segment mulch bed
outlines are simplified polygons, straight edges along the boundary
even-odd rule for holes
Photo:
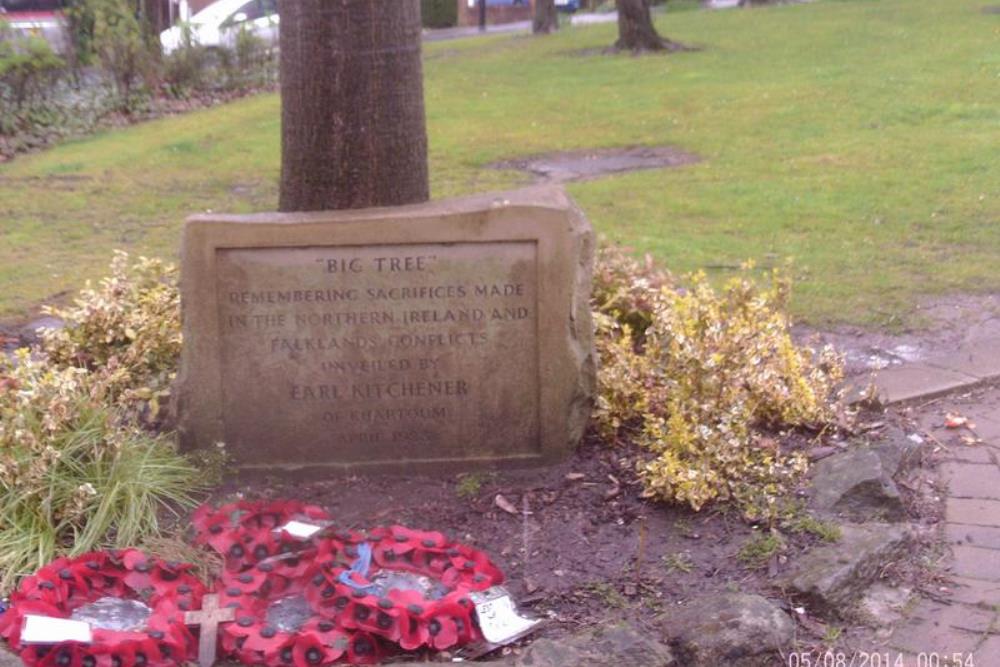
[[[551,620],[537,636],[559,637],[580,627],[614,619],[642,625],[672,606],[709,593],[736,589],[775,596],[767,570],[750,570],[737,557],[740,548],[757,533],[736,514],[711,511],[695,513],[686,508],[643,500],[634,470],[635,452],[610,448],[591,435],[573,456],[562,464],[542,469],[471,474],[457,477],[395,476],[354,476],[307,482],[277,478],[241,483],[231,481],[216,491],[213,501],[222,502],[239,494],[249,498],[291,498],[327,508],[337,525],[357,529],[390,523],[438,531],[485,551],[507,575],[506,585],[524,609]],[[803,535],[789,539],[788,558],[817,542],[815,537]]]

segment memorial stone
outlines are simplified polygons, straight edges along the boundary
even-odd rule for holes
[[[472,469],[500,464],[529,465],[557,460],[574,449],[587,423],[593,399],[595,362],[589,300],[594,238],[586,219],[559,188],[533,188],[521,191],[393,208],[325,212],[195,216],[185,224],[181,287],[185,341],[178,401],[180,434],[184,447],[210,447],[222,441],[240,469],[270,471],[278,469],[357,470]]]

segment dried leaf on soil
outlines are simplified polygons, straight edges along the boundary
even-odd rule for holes
[[[507,513],[513,515],[517,515],[519,513],[515,506],[501,494],[496,494],[494,501],[495,506]]]
[[[955,413],[947,413],[945,417],[945,427],[949,429],[956,429],[964,427],[972,429],[976,426],[968,420],[968,418]]]

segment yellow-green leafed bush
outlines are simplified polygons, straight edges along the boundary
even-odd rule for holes
[[[177,268],[160,260],[141,257],[131,264],[127,253],[116,251],[111,267],[111,275],[102,280],[96,289],[88,284],[72,306],[64,309],[52,308],[47,312],[65,321],[65,328],[45,332],[43,350],[51,362],[61,367],[79,367],[100,373],[111,398],[127,404],[149,404],[153,418],[175,375],[182,343]]]
[[[596,413],[597,424],[606,437],[618,437],[626,428],[633,439],[656,456],[642,463],[640,469],[648,496],[689,504],[695,511],[712,501],[733,501],[750,520],[773,518],[777,499],[791,488],[807,466],[802,454],[783,454],[773,440],[760,435],[759,428],[820,427],[835,420],[836,387],[842,376],[842,362],[829,348],[818,353],[792,342],[786,310],[789,282],[776,272],[768,289],[760,289],[745,272],[716,292],[701,273],[693,275],[683,291],[664,286],[646,291],[647,310],[625,322],[604,314],[597,303],[600,393]],[[630,322],[649,320],[641,336],[636,336]]]
[[[0,355],[0,592],[8,592],[19,577],[37,568],[59,555],[82,553],[99,547],[135,545],[143,538],[157,533],[159,511],[190,507],[201,483],[198,471],[173,449],[169,439],[151,434],[121,418],[99,377],[83,368],[59,367],[31,358],[27,350],[20,350],[14,361]]]
[[[664,289],[672,287],[674,283],[673,277],[655,264],[649,254],[640,261],[627,254],[619,247],[605,244],[600,247],[597,254],[593,279],[592,301],[595,312],[606,317],[597,319],[608,325],[628,326],[631,334],[640,342],[651,321],[652,313],[658,294]]]

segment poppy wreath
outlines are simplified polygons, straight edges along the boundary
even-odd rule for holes
[[[186,610],[200,608],[205,586],[190,572],[192,565],[161,561],[135,549],[88,553],[74,558],[59,558],[23,580],[10,598],[11,608],[0,617],[0,634],[29,667],[153,667],[179,664],[197,658],[197,643],[184,623],[183,615]],[[20,642],[24,616],[33,614],[58,618],[69,618],[73,610],[105,597],[138,600],[150,607],[151,613],[142,630],[124,631],[93,628],[91,644],[67,642],[53,645],[27,645]]]
[[[282,501],[274,503],[241,502],[197,512],[195,522],[200,541],[226,556],[227,566],[217,585],[222,605],[235,608],[235,621],[220,627],[222,649],[245,663],[277,666],[313,667],[347,661],[352,664],[373,664],[395,644],[406,651],[420,648],[447,649],[481,638],[469,593],[484,590],[503,581],[503,575],[484,553],[465,545],[449,542],[441,533],[417,531],[398,526],[382,527],[366,532],[324,529],[305,542],[275,529],[294,518],[328,523],[330,517],[319,508]],[[315,614],[293,630],[284,629],[268,621],[269,609],[280,599],[301,596]],[[383,574],[396,572],[426,577],[428,590],[386,587],[377,580]]]
[[[311,548],[294,551],[281,551],[241,571],[225,570],[218,583],[220,605],[235,608],[234,622],[222,625],[220,629],[221,645],[224,652],[247,664],[279,665],[305,667],[330,664],[343,660],[355,664],[377,663],[380,653],[377,642],[366,633],[348,633],[333,621],[314,613],[299,627],[291,631],[269,622],[268,614],[272,604],[284,598],[302,597],[305,603],[305,588],[319,552],[329,560],[342,549],[336,540],[320,539]]]
[[[272,556],[308,549],[310,544],[277,529],[295,518],[314,523],[327,523],[331,517],[321,508],[294,501],[281,500],[269,502],[240,501],[223,505],[217,508],[207,504],[200,507],[192,516],[192,524],[195,530],[195,542],[209,547],[223,556],[226,571],[240,571],[250,568]]]
[[[363,632],[388,640],[405,650],[414,650],[422,647],[443,650],[481,639],[469,594],[502,583],[503,574],[484,553],[466,545],[450,542],[441,533],[413,530],[400,526],[375,528],[366,535],[359,533],[336,533],[332,541],[320,545],[316,565],[310,573],[305,596],[312,606],[346,631]],[[411,588],[388,588],[378,583],[380,575],[401,572],[424,577],[432,585],[424,591]],[[344,558],[353,560],[346,568]]]
[[[247,664],[314,666],[325,665],[344,660],[354,664],[376,663],[380,654],[376,641],[365,633],[347,633],[327,619],[315,615],[294,631],[286,631],[267,622],[268,610],[275,601],[303,593],[308,574],[314,567],[321,545],[325,559],[332,560],[342,547],[338,541],[318,536],[310,540],[303,540],[278,529],[293,519],[319,524],[329,522],[329,515],[319,507],[284,500],[269,502],[240,501],[218,507],[202,506],[193,516],[196,543],[208,546],[223,556],[226,565],[217,586],[221,606],[235,608],[235,621],[220,626],[220,643],[223,651]]]
[[[345,631],[333,621],[318,615],[311,616],[295,630],[284,630],[268,622],[268,612],[275,599],[252,594],[244,594],[235,609],[235,621],[220,626],[221,650],[246,664],[277,666],[313,667],[341,662],[356,664],[377,664],[382,652],[375,638],[367,633]],[[285,590],[285,595],[294,595],[297,585]]]

